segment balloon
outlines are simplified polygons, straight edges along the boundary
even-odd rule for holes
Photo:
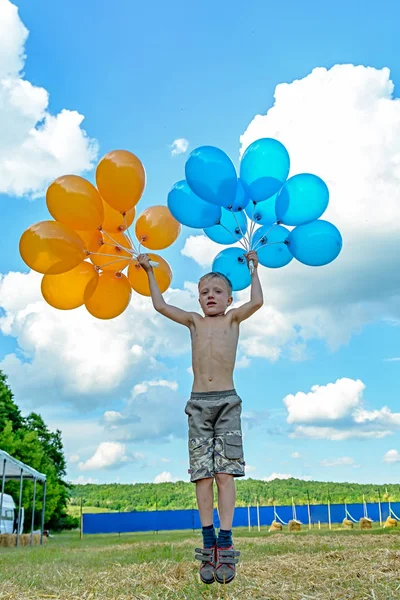
[[[287,244],[283,243],[288,238],[290,231],[283,226],[275,225],[272,229],[268,226],[261,227],[257,229],[253,237],[252,244],[252,248],[255,248],[257,252],[260,264],[266,267],[273,268],[278,268],[286,265],[294,258],[288,249]]]
[[[238,291],[244,289],[250,285],[251,281],[251,276],[244,253],[244,250],[240,248],[227,248],[220,252],[215,258],[212,265],[212,272],[220,272],[229,278],[232,284],[232,291]]]
[[[77,231],[78,234],[84,242],[86,250],[90,252],[98,252],[103,244],[103,237],[101,231],[97,230],[91,231],[81,231]]]
[[[244,210],[250,201],[250,197],[247,194],[244,186],[240,179],[237,179],[237,185],[236,196],[232,206],[228,208],[234,212]]]
[[[157,250],[166,248],[172,244],[177,238],[181,229],[181,225],[172,215],[167,206],[153,206],[146,209],[138,218],[135,225],[136,236],[139,241],[144,247]]]
[[[254,142],[246,149],[241,160],[240,171],[240,177],[250,198],[257,202],[265,200],[276,194],[280,189],[288,177],[290,166],[290,159],[287,151],[283,144],[276,140],[271,138],[262,138]]]
[[[129,304],[131,296],[132,290],[128,280],[126,276],[120,273],[108,272],[109,271],[100,273],[98,279],[90,281],[86,288],[84,296],[86,308],[91,315],[99,319],[112,319],[122,314]]]
[[[275,207],[276,195],[260,203],[250,202],[245,210],[247,215],[250,219],[256,223],[264,225],[273,225],[276,221]]]
[[[114,233],[109,235],[104,232],[103,237],[104,242],[100,249],[98,249],[96,254],[90,254],[90,259],[95,265],[103,270],[111,271],[115,272],[124,270],[132,261],[132,254],[122,248],[132,249],[132,244],[126,235],[122,233]]]
[[[87,255],[84,243],[78,234],[67,226],[61,223],[53,221],[42,221],[31,226],[25,231],[21,237],[19,247],[21,256],[24,261],[30,268],[43,274],[58,274],[66,272],[72,269],[82,262]]]
[[[132,209],[140,199],[144,190],[146,177],[144,168],[140,160],[133,153],[123,150],[116,150],[105,155],[99,163],[96,170],[96,179],[97,187],[103,200],[116,210],[123,213]]]
[[[340,233],[334,225],[327,221],[319,220],[299,226],[292,230],[288,238],[288,246],[290,251],[295,258],[302,263],[311,266],[320,266],[325,265],[333,261],[340,253],[342,246],[342,238]]]
[[[93,230],[101,227],[104,215],[101,197],[95,187],[88,181],[81,177],[73,175],[68,175],[57,178],[49,187],[46,194],[46,201],[49,212],[55,220],[65,224],[75,230]]]
[[[287,225],[295,226],[307,223],[318,219],[324,212],[328,206],[329,198],[329,191],[327,186],[321,178],[311,174],[304,173],[293,176],[287,181],[280,191],[276,201],[276,215],[278,220]]]
[[[103,202],[104,212],[104,218],[102,224],[102,229],[110,233],[114,232],[115,233],[119,232],[124,231],[130,227],[134,221],[136,208],[131,209],[124,214],[114,209],[105,202]]]
[[[216,242],[222,244],[232,244],[243,238],[247,231],[247,220],[245,214],[242,212],[233,212],[226,209],[222,208],[220,223],[212,227],[204,229],[204,233],[211,239]]]
[[[220,220],[221,214],[221,207],[213,205],[203,200],[193,193],[186,181],[183,180],[178,182],[173,186],[168,195],[168,207],[174,218],[184,225],[195,228],[199,228],[210,227],[216,224]]]
[[[140,294],[146,296],[151,296],[148,280],[148,275],[135,259],[128,268],[128,280],[133,289]],[[158,266],[153,268],[155,278],[161,293],[164,293],[168,288],[172,279],[172,272],[168,263],[160,256],[156,254],[150,253],[149,254],[150,259],[158,263]]]
[[[190,155],[186,163],[185,168],[186,179],[192,191],[204,200],[213,204],[220,206],[228,207],[233,205],[236,197],[237,187],[237,176],[235,168],[229,157],[221,149],[211,146],[203,146],[194,150]]]
[[[44,298],[48,304],[57,309],[66,310],[74,309],[84,304],[84,295],[87,285],[93,280],[97,281],[98,275],[97,271],[93,265],[85,261],[73,269],[65,273],[56,275],[46,275],[42,278],[41,289]]]

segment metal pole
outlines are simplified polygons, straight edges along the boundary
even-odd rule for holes
[[[80,502],[80,539],[82,539],[83,531],[83,497],[81,497]]]
[[[378,501],[379,515],[380,525],[382,528],[382,517],[381,500],[380,491],[378,488]]]
[[[249,532],[251,531],[250,516],[250,505],[248,505],[248,528]]]
[[[32,507],[32,512],[31,529],[30,544],[32,547],[33,541],[34,519],[35,513],[36,492],[36,485],[37,481],[35,477],[34,482],[33,502]]]
[[[40,543],[42,546],[43,542],[44,524],[45,518],[45,514],[46,494],[46,481],[45,479],[43,486],[43,500],[42,511],[41,528],[41,532]]]
[[[330,500],[328,500],[328,519],[329,529],[331,530],[332,526],[331,528],[331,517],[330,504]]]
[[[3,500],[5,484],[6,461],[6,460],[7,459],[4,459],[3,464],[2,483],[1,487],[0,506],[0,535],[1,533],[1,526],[2,514]]]
[[[257,500],[257,516],[258,528],[258,532],[260,532],[260,516],[259,503]]]
[[[20,478],[19,502],[18,513],[17,530],[16,545],[18,548],[19,544],[19,537],[21,518],[22,497],[23,483],[23,469],[21,469]]]
[[[310,501],[309,492],[307,489],[308,505],[308,516],[309,526],[309,530],[311,530],[311,518]]]

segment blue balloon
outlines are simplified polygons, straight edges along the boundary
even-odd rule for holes
[[[235,168],[229,157],[221,149],[211,146],[203,146],[192,151],[186,163],[185,168],[186,179],[190,187],[194,193],[204,200],[215,205],[227,207],[232,206],[235,202],[237,190],[237,176]]]
[[[221,216],[219,224],[209,228],[205,228],[204,232],[209,238],[218,243],[226,245],[232,244],[243,238],[247,231],[247,218],[243,212],[233,212],[223,208],[221,210]]]
[[[181,223],[189,227],[198,228],[211,227],[220,221],[221,215],[221,208],[211,204],[203,200],[194,194],[185,180],[178,182],[173,186],[168,195],[167,205],[172,215]]]
[[[250,202],[245,210],[247,215],[250,219],[256,223],[263,225],[273,225],[276,221],[275,205],[276,199],[276,195],[260,203]]]
[[[252,143],[245,151],[242,158],[240,168],[240,177],[244,184],[247,192],[251,199],[257,202],[265,200],[276,194],[280,189],[288,177],[290,166],[290,160],[288,152],[283,144],[272,138],[262,138]]]
[[[251,283],[251,276],[244,253],[244,250],[239,248],[226,248],[215,257],[212,266],[212,272],[220,272],[230,279],[233,291],[239,291],[248,287]]]
[[[258,228],[253,236],[252,247],[256,249],[260,264],[270,268],[279,268],[288,264],[294,258],[289,250],[287,244],[284,243],[288,238],[290,231],[283,226],[277,225],[272,228],[266,226]]]
[[[229,209],[235,212],[240,211],[246,208],[250,201],[250,199],[246,192],[244,187],[240,179],[238,179],[237,184],[237,188],[235,200],[233,204]]]
[[[297,260],[306,265],[311,266],[320,266],[325,265],[333,261],[340,253],[342,246],[342,238],[338,229],[328,221],[319,220],[307,224],[301,225],[292,230],[288,238],[288,247],[291,253]]]
[[[317,176],[312,174],[304,173],[293,176],[288,180],[279,192],[276,203],[276,215],[278,220],[287,225],[294,226],[301,225],[319,219],[326,209],[329,201],[329,191],[327,186],[323,180]]]

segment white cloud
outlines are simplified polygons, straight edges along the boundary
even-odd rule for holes
[[[288,395],[282,400],[287,410],[287,422],[295,427],[290,437],[305,437],[317,439],[328,439],[338,441],[354,438],[363,439],[379,439],[391,434],[395,430],[400,429],[400,413],[393,413],[386,405],[380,409],[368,410],[364,407],[362,395],[366,385],[360,380],[354,380],[347,378],[343,378],[324,386],[314,385],[308,393],[300,392]]]
[[[183,138],[179,138],[174,140],[170,147],[172,157],[173,156],[174,156],[188,152],[187,151],[189,146],[189,142],[187,139]]]
[[[71,464],[75,464],[79,462],[80,460],[80,456],[76,454],[68,457],[68,462]]]
[[[139,394],[146,393],[150,387],[166,387],[174,391],[178,390],[178,385],[176,381],[158,380],[154,380],[150,381],[144,381],[140,383],[135,385],[132,392],[132,398]]]
[[[202,267],[210,268],[214,258],[224,247],[204,235],[191,235],[186,238],[184,246],[181,250],[182,255],[192,259]]]
[[[400,361],[400,357],[394,357],[392,358],[383,359],[386,361],[384,362],[398,362]]]
[[[99,480],[95,478],[87,477],[81,475],[70,482],[74,485],[78,485],[95,484],[99,483]]]
[[[248,358],[249,357],[242,355],[236,362],[235,367],[238,368],[242,368],[240,369],[246,368],[250,366],[251,362]]]
[[[81,127],[84,117],[76,111],[63,109],[56,115],[52,115],[48,110],[49,99],[48,92],[24,79],[22,71],[25,63],[25,43],[28,36],[28,31],[19,18],[17,7],[7,0],[0,0],[0,129],[2,133],[0,144],[0,193],[17,195],[26,194],[39,195],[50,181],[60,175],[70,172],[79,173],[91,169],[98,150],[97,142],[89,138]]]
[[[400,454],[397,450],[393,449],[391,450],[390,450],[385,454],[383,458],[383,462],[392,464],[400,462]]]
[[[170,482],[174,482],[178,481],[178,478],[173,478],[170,472],[164,471],[156,476],[153,481],[155,484]]]
[[[288,412],[287,423],[310,423],[336,421],[347,417],[354,409],[360,405],[362,396],[365,386],[360,380],[355,380],[344,378],[332,383],[330,383],[325,386],[314,385],[309,393],[297,392],[295,395],[289,394],[282,400]]]
[[[166,457],[162,457],[161,460],[161,462],[166,463],[172,462],[170,461],[172,460]]]
[[[101,442],[93,456],[86,461],[78,464],[81,471],[90,470],[106,469],[111,467],[115,468],[120,466],[125,463],[129,462],[131,460],[127,453],[126,446],[123,444],[115,442]]]
[[[291,458],[295,459],[299,459],[301,458],[301,454],[298,452],[292,452],[291,454]]]
[[[355,462],[353,458],[349,457],[339,457],[341,458],[333,459],[325,459],[320,461],[320,465],[324,467],[348,466],[355,466]]]

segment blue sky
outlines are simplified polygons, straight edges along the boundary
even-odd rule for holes
[[[30,274],[18,254],[18,240],[27,225],[48,218],[43,192],[52,179],[67,172],[82,173],[92,181],[97,159],[113,148],[126,148],[136,153],[146,166],[147,187],[138,209],[165,203],[170,186],[183,177],[187,153],[171,155],[173,140],[188,139],[189,151],[204,143],[222,147],[238,166],[240,153],[252,140],[268,135],[282,140],[291,153],[293,173],[309,169],[326,179],[331,191],[330,215],[344,234],[344,254],[334,265],[318,270],[291,264],[281,273],[262,271],[265,305],[253,324],[245,325],[235,382],[243,401],[246,459],[251,477],[293,476],[380,483],[398,480],[400,459],[398,396],[400,299],[398,265],[400,211],[398,207],[400,115],[396,89],[400,84],[400,66],[396,51],[400,10],[396,2],[365,3],[362,10],[341,1],[329,7],[318,2],[247,3],[231,2],[149,2],[145,5],[121,0],[112,5],[101,1],[57,3],[0,0],[0,132],[0,196],[4,236],[0,259],[1,285],[0,360],[22,409],[41,411],[51,426],[63,429],[70,480],[120,482],[187,479],[186,435],[183,409],[191,387],[190,356],[186,332],[155,317],[148,302],[136,297],[126,315],[109,324],[98,323],[79,310],[66,315],[48,308],[40,299],[40,278]],[[208,268],[217,249],[196,231],[184,228],[178,241],[164,253],[174,272],[170,301],[195,310],[195,282]],[[32,130],[42,130],[43,135],[32,144]],[[248,290],[235,299],[245,301]]]

